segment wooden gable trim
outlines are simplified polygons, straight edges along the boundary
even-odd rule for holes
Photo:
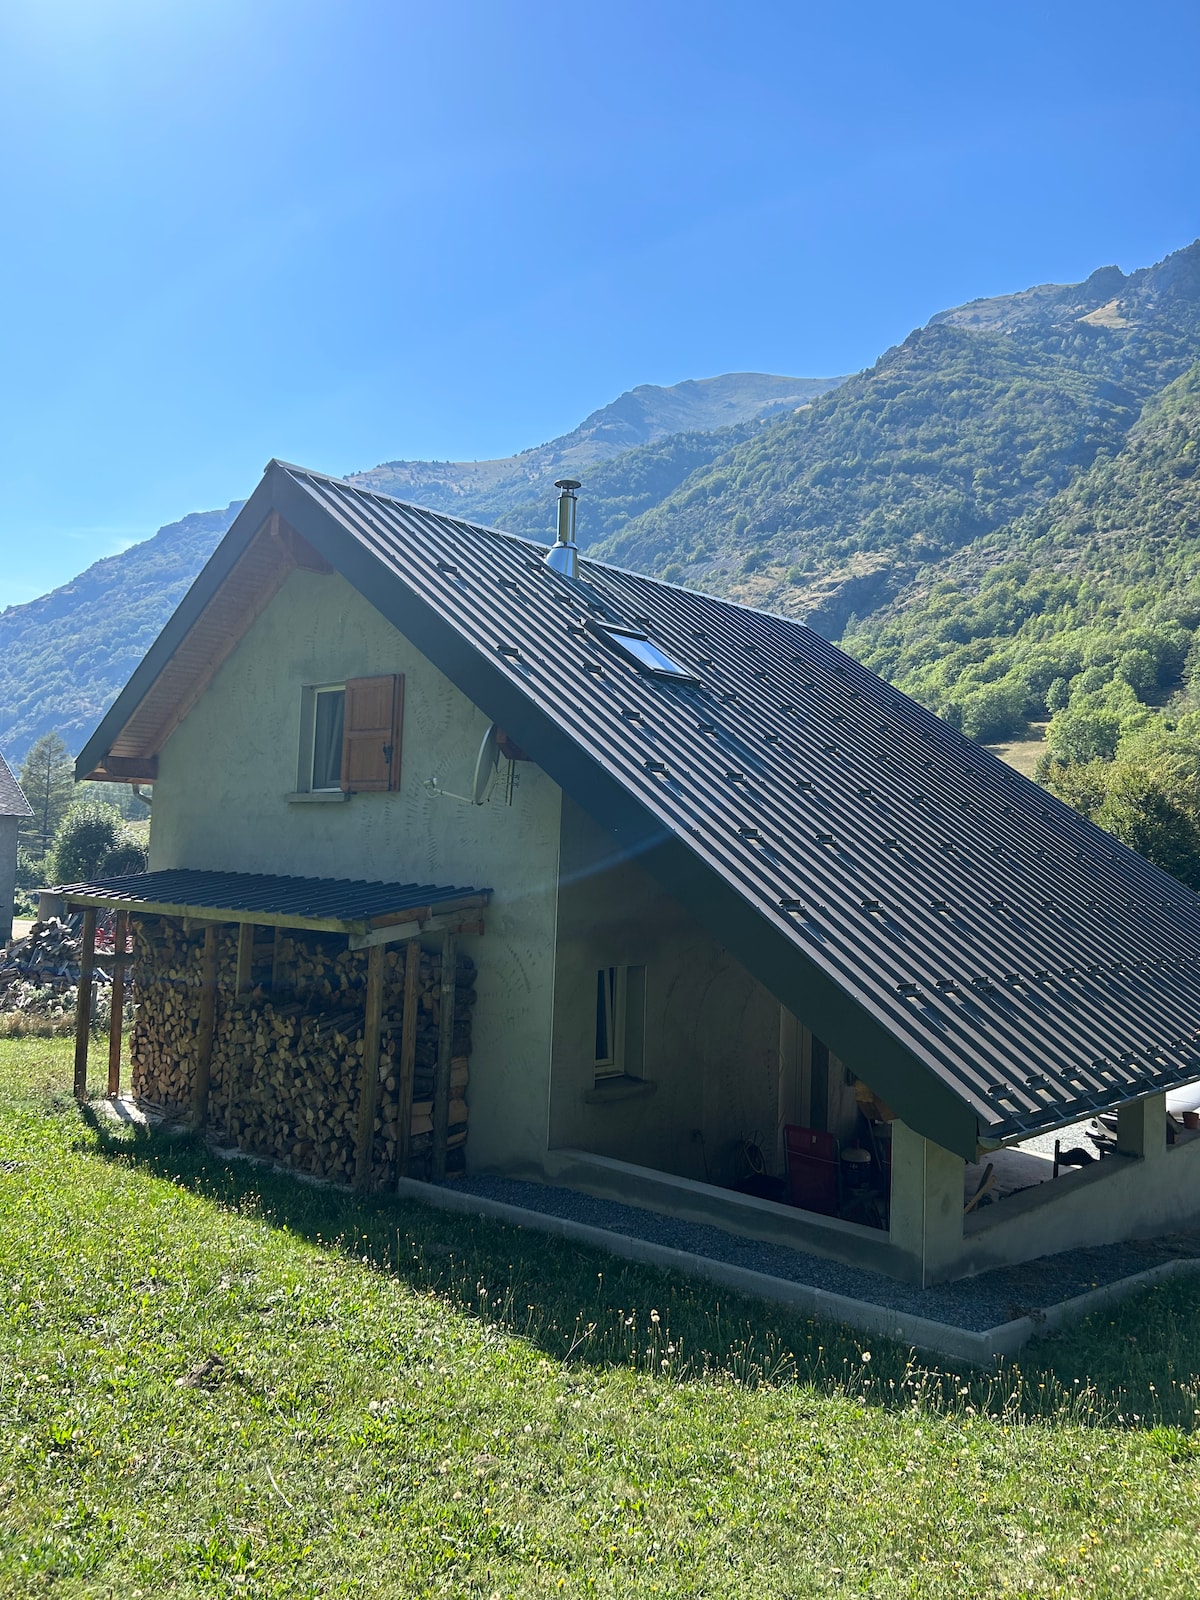
[[[332,566],[275,510],[271,510],[250,538],[240,556],[211,595],[160,670],[153,684],[114,738],[108,750],[84,777],[150,781],[156,774],[158,755],[171,735],[198,702],[218,672],[292,572],[299,569],[320,574],[332,574]]]

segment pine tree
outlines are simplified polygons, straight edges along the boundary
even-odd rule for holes
[[[30,749],[21,768],[20,783],[34,814],[21,825],[21,836],[31,848],[43,854],[48,850],[73,799],[74,767],[68,748],[58,733],[49,733],[39,738]]]

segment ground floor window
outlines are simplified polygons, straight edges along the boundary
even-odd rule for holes
[[[621,1076],[640,1077],[643,1071],[645,1019],[645,970],[643,966],[619,965],[597,969],[595,999],[595,1075],[597,1080]]]

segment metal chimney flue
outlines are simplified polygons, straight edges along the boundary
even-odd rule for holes
[[[582,487],[578,480],[564,479],[555,481],[555,487],[559,489],[557,539],[545,558],[545,564],[563,575],[573,579],[577,577],[578,549],[575,538],[577,499],[575,491]]]

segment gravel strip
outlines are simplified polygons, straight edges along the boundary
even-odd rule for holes
[[[708,1225],[693,1223],[560,1187],[497,1177],[480,1176],[453,1180],[453,1187],[459,1191],[648,1241],[856,1299],[979,1332],[1174,1259],[1200,1256],[1200,1235],[1189,1234],[1074,1250],[922,1290],[881,1275],[788,1247],[748,1239]]]

